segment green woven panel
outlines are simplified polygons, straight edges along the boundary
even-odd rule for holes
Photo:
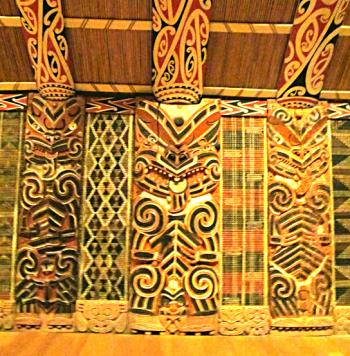
[[[331,121],[332,137],[332,150],[333,172],[334,215],[335,245],[336,290],[336,301],[338,305],[350,305],[350,121],[348,120]]]

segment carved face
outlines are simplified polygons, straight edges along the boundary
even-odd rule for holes
[[[82,135],[83,113],[81,109],[82,105],[77,98],[72,98],[63,102],[43,100],[38,94],[32,98],[31,110],[27,114],[26,132],[25,153],[27,158],[31,163],[41,165],[44,172],[43,177],[50,177],[53,173],[58,171],[58,166],[62,165],[66,166],[70,164],[74,165],[76,159],[79,158],[82,152]]]
[[[187,117],[179,111],[175,117],[171,117],[166,111],[158,108],[146,102],[142,102],[138,109],[136,127],[135,164],[134,175],[136,182],[141,189],[161,198],[166,198],[169,203],[172,212],[178,212],[183,210],[191,198],[197,197],[213,191],[217,187],[220,177],[218,152],[220,148],[218,143],[219,125],[219,115],[215,105],[202,106],[200,110]]]

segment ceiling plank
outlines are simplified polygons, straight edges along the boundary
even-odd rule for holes
[[[265,34],[214,33],[211,33],[208,46],[208,60],[206,68],[207,73],[205,83],[206,86],[240,87],[255,88],[267,88],[275,89],[277,83],[279,70],[282,64],[283,55],[289,38],[285,35]],[[216,45],[220,42],[220,46]]]
[[[247,0],[221,0],[219,1],[212,1],[212,21],[225,22],[235,22],[258,23],[290,23],[292,22],[297,2],[296,0],[261,0],[257,1]]]

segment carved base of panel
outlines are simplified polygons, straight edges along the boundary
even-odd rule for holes
[[[174,84],[170,87],[168,87],[157,89],[159,90],[154,90],[154,94],[158,101],[169,104],[175,103],[178,104],[195,104],[199,103],[201,97],[201,93],[197,87],[189,85],[185,87],[181,84]]]
[[[28,313],[17,313],[15,321],[16,330],[39,330],[43,331],[66,332],[73,332],[73,319],[70,314],[61,314],[57,315]]]
[[[333,335],[334,321],[332,317],[318,317],[313,317],[277,318],[272,320],[271,334],[286,333],[289,335],[322,336]]]
[[[80,332],[110,333],[122,333],[127,329],[128,317],[127,313],[128,307],[127,302],[123,301],[111,301],[105,300],[91,301],[79,300],[76,305],[75,322],[75,329]]]
[[[335,325],[334,329],[334,333],[340,335],[350,335],[350,306],[343,306],[345,307],[337,306],[339,307],[335,307],[334,314]]]
[[[238,306],[225,306],[220,309],[218,330],[221,335],[235,336],[242,335],[260,336],[267,335],[270,330],[271,319],[268,307],[262,306],[244,306],[246,307]]]
[[[0,331],[13,329],[14,325],[14,310],[15,302],[11,300],[0,300]]]
[[[164,316],[144,315],[129,313],[129,327],[132,333],[155,334],[176,334],[183,335],[187,334],[204,335],[212,335],[216,333],[217,317],[216,315],[202,316],[193,316],[189,317],[185,316]]]

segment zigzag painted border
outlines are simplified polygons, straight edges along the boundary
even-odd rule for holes
[[[137,102],[137,98],[128,98],[122,99],[115,97],[108,97],[94,98],[88,97],[86,104],[86,113],[94,113],[113,112],[119,114],[129,114],[135,112]]]
[[[25,94],[16,94],[10,93],[12,94],[0,94],[0,111],[16,111],[14,110],[20,111],[25,110],[27,106],[27,95]]]
[[[86,103],[86,113],[97,113],[112,112],[120,114],[130,114],[134,113],[138,99],[137,97],[126,98],[122,98],[115,96],[109,97],[88,97]],[[267,113],[267,100],[249,100],[225,99],[221,101],[221,114],[224,118],[226,116],[237,117],[266,117]],[[26,109],[27,105],[27,94],[0,94],[0,111],[21,111]],[[350,103],[330,103],[328,112],[329,118],[333,120],[342,119],[350,119]],[[143,98],[151,98],[147,96]]]
[[[330,119],[341,119],[343,120],[350,119],[350,103],[330,103],[328,110],[328,115]]]

